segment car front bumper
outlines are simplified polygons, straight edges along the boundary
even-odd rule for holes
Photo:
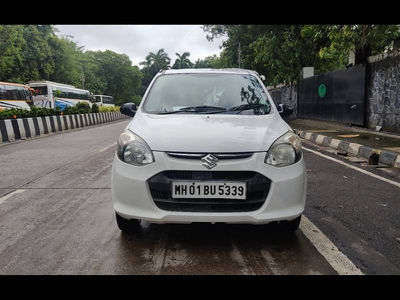
[[[274,167],[264,163],[266,152],[254,153],[251,157],[240,159],[229,159],[219,160],[217,166],[211,170],[214,172],[223,171],[229,172],[248,171],[259,173],[270,180],[268,193],[260,208],[252,211],[216,212],[168,211],[158,207],[150,191],[149,180],[159,173],[166,171],[207,171],[200,159],[186,159],[171,157],[167,153],[154,151],[155,163],[139,167],[122,162],[116,155],[112,167],[111,190],[114,210],[123,218],[144,220],[154,223],[187,223],[198,222],[252,224],[264,224],[274,221],[293,220],[302,214],[305,206],[307,182],[305,164],[303,158],[298,162],[290,166],[282,167]]]

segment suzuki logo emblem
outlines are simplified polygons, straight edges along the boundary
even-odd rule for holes
[[[211,154],[209,154],[204,157],[200,159],[204,162],[203,163],[202,165],[206,167],[207,169],[211,169],[218,165],[215,163],[218,161],[218,157],[217,159],[214,155]]]

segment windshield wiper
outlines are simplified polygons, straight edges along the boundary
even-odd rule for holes
[[[243,111],[246,110],[261,108],[268,108],[268,114],[270,110],[270,107],[268,105],[264,104],[257,103],[259,104],[244,104],[230,108],[226,111],[238,111],[238,114]]]
[[[185,107],[175,111],[164,111],[157,113],[160,114],[170,114],[186,112],[205,113],[217,113],[222,111],[226,111],[226,108],[213,106],[188,106],[190,107]]]
[[[204,106],[191,106],[183,108],[182,108],[178,111],[186,111],[203,112],[217,111],[216,112],[222,111],[226,111],[226,108],[222,107],[210,106],[206,106],[202,105]]]
[[[186,111],[176,110],[178,111],[163,111],[156,113],[159,114],[168,114],[181,113]]]

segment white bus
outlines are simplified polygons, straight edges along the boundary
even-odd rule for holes
[[[13,108],[30,110],[30,106],[33,104],[32,99],[32,94],[30,90],[30,87],[26,85],[6,82],[0,82],[0,111],[4,109],[9,109]]]
[[[95,103],[99,106],[115,106],[115,101],[113,97],[112,96],[104,95],[94,95],[93,103]]]
[[[33,104],[38,107],[53,108],[59,107],[62,110],[69,106],[75,106],[79,102],[87,102],[91,106],[92,96],[88,90],[79,89],[71,85],[64,84],[48,81],[29,81],[27,85],[34,89],[33,96]]]

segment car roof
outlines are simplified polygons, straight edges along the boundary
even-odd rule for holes
[[[190,69],[171,69],[162,71],[162,74],[190,74],[211,73],[217,73],[236,74],[247,74],[258,75],[257,72],[251,70],[235,68],[217,69],[196,68],[192,68]]]

